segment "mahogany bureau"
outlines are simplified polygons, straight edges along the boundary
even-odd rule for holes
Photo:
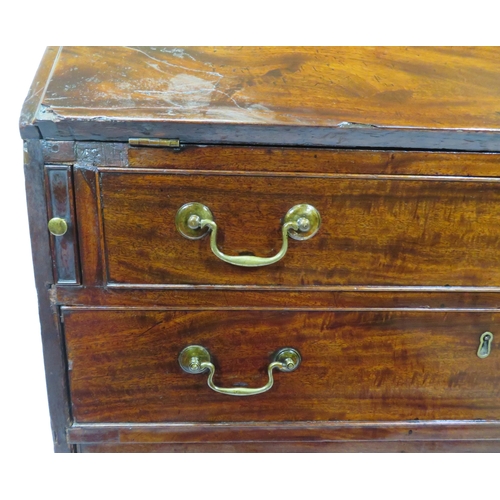
[[[500,48],[332,47],[184,47],[50,47],[46,51],[23,108],[20,126],[24,141],[27,196],[54,444],[57,452],[241,451],[245,452],[382,451],[500,451]]]

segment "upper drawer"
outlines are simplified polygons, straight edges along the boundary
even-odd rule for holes
[[[492,178],[478,178],[395,175],[232,172],[207,172],[140,169],[104,169],[99,170],[105,279],[108,283],[150,285],[176,284],[285,286],[290,287],[346,285],[362,286],[500,286],[500,184]],[[321,223],[317,234],[301,242],[290,238],[286,256],[274,264],[254,268],[240,267],[224,262],[211,251],[209,235],[197,240],[185,239],[176,228],[176,215],[180,207],[189,202],[198,202],[210,208],[218,227],[217,248],[229,256],[248,255],[271,257],[277,254],[282,246],[283,218],[289,209],[298,204],[310,204],[321,214]]]

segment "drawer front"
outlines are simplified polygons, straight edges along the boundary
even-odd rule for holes
[[[74,419],[77,423],[150,422],[311,421],[333,420],[350,421],[450,420],[500,419],[500,364],[499,339],[500,313],[404,311],[381,312],[269,311],[263,310],[241,311],[162,311],[78,309],[63,308],[69,368],[70,388]],[[191,374],[182,370],[178,361],[179,353],[188,345],[201,345],[208,350],[215,368],[214,384],[223,388],[247,387],[256,388],[265,386],[268,381],[267,369],[273,354],[285,347],[295,348],[302,357],[301,364],[292,372],[274,371],[274,386],[265,393],[244,397],[217,393],[207,386],[207,373]],[[482,359],[477,355],[481,335],[487,331],[494,333],[490,354]]]
[[[498,181],[444,177],[344,175],[286,175],[191,173],[187,175],[163,171],[149,172],[133,169],[129,171],[106,169],[101,174],[101,198],[107,282],[117,285],[243,285],[299,287],[312,286],[467,286],[500,287],[500,191]],[[310,204],[320,212],[321,222],[318,232],[308,240],[300,241],[289,238],[288,250],[281,261],[262,267],[240,267],[224,262],[211,251],[208,232],[202,239],[187,239],[177,230],[175,221],[178,208],[189,202],[200,202],[211,210],[218,228],[216,245],[220,251],[230,256],[249,255],[273,258],[281,248],[283,219],[288,210],[298,204]]]

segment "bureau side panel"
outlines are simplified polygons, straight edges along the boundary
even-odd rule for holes
[[[51,290],[53,283],[53,272],[47,223],[47,208],[44,185],[44,169],[42,151],[38,140],[27,140],[25,144],[25,174],[29,221],[35,277],[38,296],[42,338],[49,405],[55,452],[73,452],[73,447],[67,443],[66,429],[71,423],[64,342],[59,322],[58,308],[51,302]]]

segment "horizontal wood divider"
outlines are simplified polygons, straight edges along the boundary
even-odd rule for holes
[[[156,424],[74,424],[68,431],[69,442],[73,444],[105,443],[190,443],[257,442],[320,442],[355,441],[432,441],[500,440],[500,422],[488,421],[413,421],[411,422],[350,422],[244,423],[232,424],[228,423]]]
[[[122,173],[142,175],[148,174],[159,175],[192,175],[215,176],[240,177],[278,177],[297,179],[310,179],[321,178],[338,180],[345,179],[361,180],[382,181],[394,180],[399,181],[428,181],[451,182],[491,182],[496,183],[500,182],[498,177],[471,176],[449,175],[430,175],[384,174],[342,173],[314,173],[292,172],[266,172],[250,170],[242,171],[220,170],[209,170],[158,168],[100,167],[98,172],[107,173]]]
[[[61,305],[91,307],[129,307],[169,309],[189,309],[198,308],[213,309],[254,308],[305,309],[309,310],[320,309],[405,309],[412,308],[426,310],[458,309],[463,310],[498,310],[500,306],[500,297],[498,291],[468,290],[460,292],[454,290],[450,293],[443,290],[380,290],[374,289],[361,291],[351,290],[328,290],[324,289],[297,291],[275,289],[263,290],[250,287],[223,289],[218,288],[194,287],[163,289],[155,289],[124,287],[101,287],[57,286],[52,289],[52,300],[55,305]]]
[[[87,444],[77,445],[78,452],[123,453],[293,453],[353,453],[357,452],[372,453],[417,453],[422,452],[445,453],[459,453],[463,452],[476,453],[492,452],[497,454],[500,450],[500,440],[490,440],[467,441],[360,441],[310,442],[284,442],[220,443],[127,443],[123,444],[109,443]]]

